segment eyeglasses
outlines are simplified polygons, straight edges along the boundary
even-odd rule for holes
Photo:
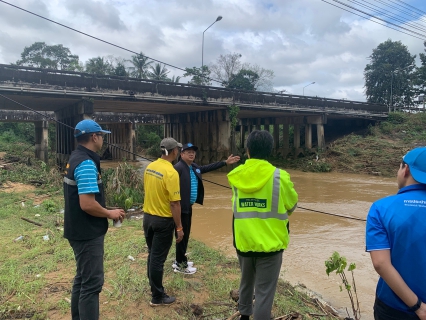
[[[104,136],[106,136],[102,133],[96,133],[96,135],[102,137],[104,140]]]

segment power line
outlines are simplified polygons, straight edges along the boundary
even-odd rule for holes
[[[422,26],[421,24],[415,23],[408,21],[402,17],[397,16],[395,17],[394,18],[395,14],[394,13],[381,7],[371,3],[367,1],[362,1],[377,8],[381,9],[381,10],[376,9],[360,2],[355,0],[346,0],[348,1],[359,5],[364,8],[372,10],[372,11],[383,15],[386,16],[395,21],[403,23],[415,29],[426,32],[426,26]]]
[[[418,35],[419,36],[423,36],[426,40],[426,35],[422,34],[404,27],[398,25],[389,21],[383,19],[374,15],[344,3],[341,1],[337,0],[333,0],[333,1],[352,9],[362,13],[371,17],[377,20],[379,20],[392,25],[396,27]]]
[[[421,14],[413,12],[407,11],[405,11],[406,8],[392,0],[376,0],[376,1],[396,10],[396,11],[401,12],[414,18],[426,21],[426,20]],[[391,5],[385,1],[387,1],[397,6]],[[400,7],[404,9],[405,10],[403,10],[397,7]],[[408,10],[410,10],[409,8]]]
[[[381,23],[377,21],[371,20],[369,19],[372,17],[379,20],[383,21],[387,23],[387,21],[382,20],[384,19],[376,18],[375,16],[365,13],[368,17],[366,17],[357,13],[339,6],[335,4],[329,2],[325,0],[320,0],[328,4],[355,15],[370,21],[386,27],[413,37],[422,40],[426,40],[426,36],[423,38],[420,37],[415,35],[407,32],[411,32],[413,31],[409,30],[406,32],[403,31],[390,26],[386,24]],[[398,29],[400,27],[399,26],[392,23],[389,24],[395,25]],[[338,2],[339,1],[333,0],[329,0],[332,1]],[[363,12],[359,10],[355,10],[358,11]],[[349,7],[346,5],[345,5],[345,6]]]
[[[40,15],[20,7],[10,3],[3,0],[0,0],[3,3],[21,10],[30,14],[58,25],[76,32],[91,38],[110,45],[123,50],[137,55],[138,56],[142,56],[170,67],[186,72],[186,70],[180,67],[176,66],[170,64],[157,59],[152,58],[142,54],[107,41],[78,30],[63,24]],[[219,80],[207,77],[203,75],[197,75],[209,81],[213,81],[218,83],[222,86],[223,82]]]

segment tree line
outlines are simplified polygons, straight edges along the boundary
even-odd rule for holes
[[[407,47],[399,41],[393,41],[389,39],[378,45],[369,57],[370,63],[367,64],[364,70],[365,84],[365,93],[368,102],[388,105],[392,111],[406,107],[414,106],[416,103],[415,99],[420,95],[425,94],[426,74],[426,53],[419,53],[421,65],[416,67],[415,62],[416,55],[411,55]],[[426,40],[423,45],[426,49]]]
[[[141,52],[136,55],[132,55],[130,59],[126,59],[119,57],[110,56],[102,57],[100,56],[91,58],[84,63],[80,61],[78,55],[72,54],[71,50],[61,44],[55,45],[48,45],[44,42],[35,42],[30,47],[25,47],[21,55],[21,59],[16,61],[15,65],[59,70],[83,72],[99,75],[111,75],[165,81],[179,83],[181,77],[177,76],[170,77],[168,68],[163,64],[151,60]],[[242,63],[241,59],[242,55],[237,53],[231,53],[218,56],[216,62],[207,66],[186,68],[183,77],[192,77],[187,83],[199,85],[212,85],[213,79],[219,82],[214,84],[225,86],[223,87],[254,91],[273,91],[273,85],[274,71],[263,68],[256,64]]]

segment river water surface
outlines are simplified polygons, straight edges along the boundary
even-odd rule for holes
[[[324,262],[336,251],[347,258],[348,263],[356,262],[355,279],[363,319],[373,319],[372,309],[378,276],[371,263],[369,254],[365,252],[365,222],[312,212],[298,208],[289,219],[290,223],[290,244],[283,257],[282,278],[294,285],[303,284],[343,313],[345,307],[351,310],[351,304],[346,292],[340,292],[340,279],[336,274],[326,275]],[[380,198],[397,192],[396,178],[385,178],[362,175],[331,173],[310,173],[288,170],[299,196],[299,207],[337,214],[351,216],[365,219],[372,202]],[[191,237],[200,241],[213,248],[218,249],[229,255],[237,257],[232,244],[232,232],[231,189],[207,182],[207,180],[229,187],[225,173],[221,172],[204,173],[205,200],[203,206],[195,204],[193,208],[193,217]],[[112,163],[104,163],[101,167],[111,167]],[[195,259],[202,260],[202,256]]]
[[[365,252],[365,222],[326,215],[297,209],[290,218],[290,244],[283,257],[282,277],[293,285],[303,284],[341,311],[346,307],[350,310],[350,301],[346,292],[340,292],[340,278],[335,274],[327,276],[324,263],[335,250],[346,257],[349,262],[356,262],[355,279],[363,319],[373,319],[372,309],[378,276],[371,263],[369,254]],[[288,171],[299,195],[299,206],[320,211],[362,218],[366,218],[371,203],[380,198],[397,192],[396,179],[349,174],[327,173],[309,173],[294,171]],[[231,190],[205,181],[205,206],[194,205],[191,237],[223,251],[228,254],[236,256],[232,243],[232,231]],[[228,186],[225,172],[203,174],[204,179]]]

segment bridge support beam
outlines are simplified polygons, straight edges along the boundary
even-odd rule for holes
[[[106,141],[113,145],[108,147],[113,160],[136,160],[135,151],[136,136],[135,131],[135,125],[132,123],[110,123],[101,126],[107,130],[111,131],[111,134],[106,135]]]
[[[56,111],[55,112],[55,116],[58,121],[68,126],[66,126],[56,123],[56,150],[57,154],[56,156],[57,164],[60,168],[64,168],[68,160],[71,153],[76,148],[76,142],[74,136],[74,128],[78,122],[84,119],[91,119],[94,111],[93,104],[90,100],[83,100],[73,105]]]
[[[326,115],[320,115],[318,116],[307,116],[306,119],[306,123],[309,124],[316,124],[317,130],[317,148],[320,150],[325,148],[324,125],[327,123],[327,119]]]
[[[312,147],[312,125],[310,124],[305,124],[305,146],[307,149],[311,149]]]
[[[48,121],[36,121],[35,123],[34,121],[35,131],[35,157],[45,162],[46,164],[48,161]]]
[[[196,162],[203,165],[217,161],[226,160],[232,151],[231,132],[231,125],[228,110],[224,109],[223,110],[205,111],[192,113],[165,115],[164,118],[165,123],[164,128],[165,137],[172,137],[184,144],[190,142],[198,147]]]

